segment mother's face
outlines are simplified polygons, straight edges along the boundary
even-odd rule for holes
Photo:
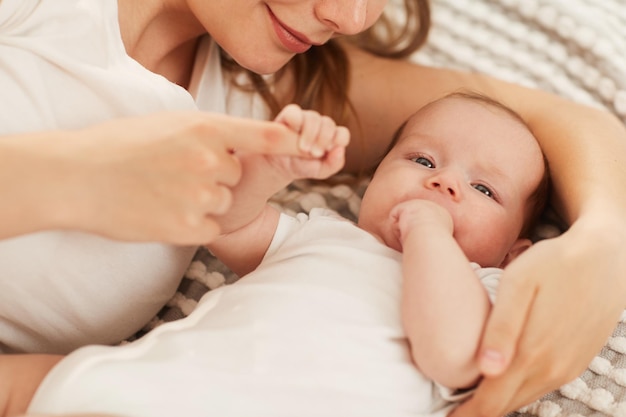
[[[261,74],[275,72],[288,62],[295,54],[304,52],[314,45],[321,45],[336,35],[352,35],[363,31],[371,26],[377,20],[388,0],[204,0],[187,0],[191,9],[217,43],[242,66]]]

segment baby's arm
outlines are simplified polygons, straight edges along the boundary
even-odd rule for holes
[[[467,388],[476,383],[480,376],[476,356],[485,322],[490,311],[490,303],[487,293],[463,252],[453,237],[453,223],[447,211],[433,202],[422,200],[412,200],[399,204],[391,213],[398,227],[398,234],[403,250],[403,264],[402,317],[404,327],[410,342],[413,360],[424,374],[436,382],[449,388]]]
[[[0,416],[16,416],[25,413],[28,406],[36,390],[47,374],[64,356],[58,355],[30,354],[2,354],[0,357]]]
[[[284,124],[298,133],[298,145],[303,152],[303,157],[250,154],[238,154],[242,164],[242,178],[233,191],[233,203],[230,210],[218,219],[223,234],[207,246],[217,257],[236,273],[242,276],[256,268],[263,257],[275,232],[280,213],[267,204],[270,197],[296,179],[305,178],[325,179],[343,168],[345,148],[349,142],[349,131],[344,127],[336,125],[333,120],[314,111],[304,110],[295,105],[287,105],[276,118],[276,121]]]

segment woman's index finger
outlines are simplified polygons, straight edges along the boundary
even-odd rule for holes
[[[263,154],[288,155],[302,155],[303,153],[298,147],[298,134],[283,124],[278,122],[253,120],[247,119],[228,118],[228,121],[223,125],[224,129],[222,139],[227,147],[239,153],[243,152]]]

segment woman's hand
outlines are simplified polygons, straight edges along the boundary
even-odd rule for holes
[[[585,226],[581,220],[560,237],[539,242],[529,249],[506,268],[499,287],[498,296],[484,335],[480,353],[481,371],[485,376],[474,396],[451,413],[453,417],[485,416],[500,416],[524,406],[579,376],[598,353],[615,326],[626,304],[626,282],[624,278],[626,242],[619,226],[624,220],[615,219],[614,228]]]
[[[340,170],[343,166],[345,158],[345,148],[351,138],[347,128],[338,125],[330,118],[312,110],[304,110],[294,104],[289,104],[279,114],[274,121],[293,131],[296,139],[294,143],[300,150],[300,154],[283,155],[257,154],[240,154],[242,176],[238,184],[231,189],[234,202],[230,210],[218,218],[223,233],[230,233],[254,221],[264,209],[269,199],[277,192],[293,181],[300,178],[325,179]]]
[[[241,155],[242,171],[242,178],[233,190],[233,205],[229,211],[218,218],[223,234],[207,246],[210,251],[239,276],[245,275],[256,268],[263,258],[276,231],[280,215],[279,211],[268,205],[269,199],[295,179],[306,178],[324,179],[338,171],[344,164],[345,147],[349,142],[349,132],[345,127],[339,126],[330,118],[315,111],[305,110],[294,104],[286,105],[274,120],[293,132],[297,139],[295,143],[301,151],[302,155],[265,155],[255,154]]]
[[[267,154],[299,155],[298,135],[280,123],[255,121],[199,112],[154,114],[142,117],[114,120],[79,130],[24,136],[18,140],[0,139],[0,148],[7,149],[15,165],[13,172],[29,171],[24,181],[17,181],[18,193],[40,209],[38,216],[47,219],[47,223],[30,227],[36,230],[56,228],[82,230],[121,240],[142,241],[162,241],[177,244],[199,244],[208,242],[219,233],[219,227],[212,217],[226,212],[231,204],[231,188],[239,181],[241,174],[240,160],[233,154],[247,152]],[[30,231],[27,224],[19,231],[19,226],[0,233],[0,237]],[[2,190],[7,184],[0,184]]]

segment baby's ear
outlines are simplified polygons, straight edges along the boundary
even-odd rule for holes
[[[504,268],[517,257],[521,254],[526,250],[532,246],[532,241],[528,239],[524,239],[520,238],[520,239],[516,240],[505,257],[500,266],[500,268]]]

